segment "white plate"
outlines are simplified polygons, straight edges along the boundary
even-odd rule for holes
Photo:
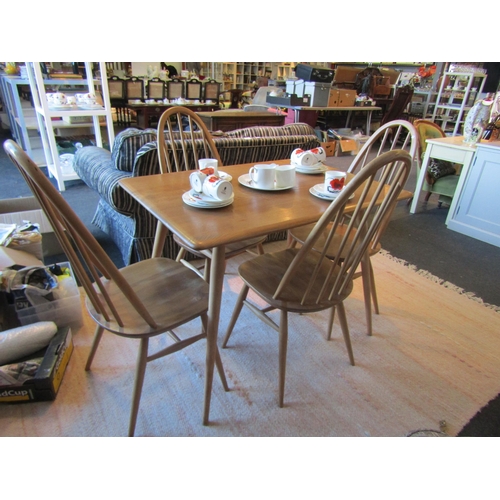
[[[82,104],[78,104],[78,108],[87,110],[100,109],[104,109],[103,106],[99,105],[100,104],[90,105]]]
[[[50,110],[68,110],[73,108],[73,105],[68,104],[64,105],[57,105],[49,104],[48,106]]]
[[[278,191],[290,189],[294,187],[294,186],[281,187],[267,188],[263,188],[257,187],[253,181],[251,179],[249,174],[243,174],[238,178],[238,182],[244,186],[254,189],[258,190],[269,191]]]
[[[304,167],[296,166],[296,172],[304,174],[308,174],[313,175],[320,174],[324,173],[327,169],[326,165],[321,167],[322,168],[316,168]]]
[[[334,200],[338,197],[340,193],[338,194],[334,194],[328,193],[325,191],[324,184],[317,184],[309,189],[309,192],[313,195],[319,198],[326,200],[330,200],[330,201]],[[354,197],[354,193],[348,198],[351,199]]]
[[[327,166],[320,162],[314,165],[310,166],[303,166],[296,164],[292,162],[292,165],[295,166],[297,172],[305,174],[318,174],[323,173],[328,169]]]
[[[223,201],[219,201],[200,193],[195,192],[192,190],[189,191],[184,193],[182,196],[183,201],[188,205],[198,208],[209,208],[209,209],[225,207],[233,203],[234,199],[234,194],[229,200]]]

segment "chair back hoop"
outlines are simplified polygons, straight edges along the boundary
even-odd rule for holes
[[[302,267],[301,275],[304,281],[304,265],[308,270],[308,283],[301,282],[299,286],[303,288],[302,304],[323,304],[334,301],[346,291],[352,282],[356,270],[369,246],[378,241],[378,234],[385,226],[388,215],[392,212],[398,197],[408,178],[412,163],[409,153],[402,150],[393,150],[376,157],[353,177],[339,196],[330,205],[316,224],[288,267],[274,295],[276,300],[286,300],[287,290],[298,285],[293,279]],[[328,249],[337,229],[341,225],[346,225],[336,256],[332,259],[328,257]],[[361,190],[354,212],[347,217],[345,210],[351,195]],[[318,238],[325,234],[326,238],[318,245]],[[380,173],[378,184],[373,182]]]
[[[200,118],[194,111],[182,106],[175,106],[164,111],[159,120],[157,130],[158,152],[161,173],[169,173],[198,168],[198,158],[212,158],[217,160],[220,168],[222,164],[221,159],[209,130]]]
[[[360,150],[346,172],[355,173],[362,169],[369,160],[372,159],[373,155],[378,156],[387,151],[399,149],[408,151],[412,160],[418,162],[419,138],[418,132],[413,124],[405,120],[393,120],[378,128],[370,137]]]
[[[435,138],[439,138],[446,137],[444,132],[439,125],[431,121],[422,119],[418,119],[413,122],[413,124],[417,132],[419,140],[419,156],[421,159],[426,149],[426,139]]]
[[[108,322],[114,320],[121,327],[126,326],[108,293],[103,280],[111,280],[126,298],[130,304],[144,320],[154,329],[158,326],[127,281],[106,253],[60,193],[39,168],[20,147],[16,142],[7,139],[4,143],[4,149],[10,159],[20,171],[34,195],[39,202],[52,227],[61,246],[71,264],[76,276],[85,290],[88,298],[97,312]],[[88,273],[93,277],[94,285],[91,280]],[[95,288],[99,289],[100,295]]]

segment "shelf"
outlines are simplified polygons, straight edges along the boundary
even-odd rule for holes
[[[101,131],[101,127],[106,126],[110,148],[114,141],[114,133],[107,79],[99,80],[95,79],[48,80],[43,78],[39,64],[27,62],[26,67],[36,116],[23,119],[25,128],[34,128],[32,123],[37,122],[46,162],[50,177],[55,177],[60,191],[65,190],[65,181],[80,179],[72,169],[70,173],[62,167],[58,148],[55,137],[56,130],[67,129],[92,128],[95,136],[97,146],[102,147],[103,143]],[[75,108],[59,110],[49,108],[45,87],[49,84],[60,86],[66,85],[84,87],[83,93],[96,94],[94,83],[100,85],[104,107],[96,109],[83,109]],[[71,123],[67,118],[83,118],[88,117],[89,121]],[[99,62],[100,75],[106,75],[106,66],[104,62]],[[90,63],[85,63],[86,75],[92,75]],[[100,118],[104,118],[104,124]]]

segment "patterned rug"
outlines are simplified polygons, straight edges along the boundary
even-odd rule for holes
[[[228,346],[221,353],[230,388],[227,394],[215,375],[209,426],[202,426],[204,371],[204,344],[200,343],[172,356],[150,363],[147,370],[136,431],[136,436],[332,436],[378,436],[403,437],[421,430],[441,431],[454,437],[475,414],[500,392],[500,315],[497,308],[487,306],[465,292],[410,267],[382,252],[373,258],[381,315],[374,315],[373,337],[366,336],[361,280],[356,281],[354,292],[345,302],[357,366],[350,366],[340,329],[336,321],[331,342],[326,340],[327,313],[291,316],[284,409],[277,405],[278,336],[244,308]],[[55,401],[0,406],[0,436],[126,436],[137,342],[105,334],[90,373],[84,367],[94,329],[93,323],[85,314],[84,325],[74,332],[74,351]],[[235,269],[246,256],[229,261],[224,287],[220,332],[222,338],[241,285]],[[158,338],[155,342],[159,348],[164,341]],[[186,330],[199,327],[193,323]]]

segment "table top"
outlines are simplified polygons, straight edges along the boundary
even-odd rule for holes
[[[263,191],[249,188],[238,183],[238,177],[247,173],[254,163],[231,166],[224,166],[221,170],[231,175],[234,194],[234,202],[226,207],[214,209],[202,209],[189,206],[182,201],[182,194],[190,189],[189,178],[191,171],[130,178],[120,180],[120,185],[145,207],[170,230],[180,237],[193,248],[198,250],[211,248],[316,222],[331,202],[317,198],[308,192],[311,187],[324,181],[324,174],[316,175],[296,174],[296,184],[292,189],[275,191]],[[412,198],[412,192],[405,191],[400,194],[400,199]],[[353,211],[359,198],[355,196],[348,207]],[[266,163],[289,164],[289,159]],[[348,173],[348,182],[352,175]]]
[[[307,111],[305,110],[318,111],[367,111],[365,112],[372,111],[379,111],[383,109],[381,107],[373,106],[362,106],[340,107],[336,107],[314,106],[290,106],[279,104],[278,107],[288,108],[296,110]]]
[[[151,104],[147,103],[127,103],[126,106],[131,109],[148,108],[156,108],[154,107],[168,108],[176,106],[189,107],[202,107],[200,108],[206,107],[207,109],[211,108],[218,107],[218,104],[214,103],[185,103],[181,104],[171,103],[156,102]]]
[[[462,136],[451,136],[453,137],[448,137],[431,139],[427,139],[426,142],[432,144],[444,145],[456,148],[464,149],[469,150],[474,150],[478,144],[472,143],[463,143],[464,137]]]

